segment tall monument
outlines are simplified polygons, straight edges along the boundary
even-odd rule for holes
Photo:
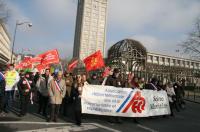
[[[76,20],[76,25],[74,42],[73,57],[79,58],[80,59],[84,59],[84,58],[98,50],[102,50],[101,51],[104,57],[105,51],[106,32],[106,28],[107,8],[107,0],[78,0],[78,6]]]

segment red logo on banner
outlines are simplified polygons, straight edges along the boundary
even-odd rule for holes
[[[146,103],[144,97],[141,96],[141,92],[139,91],[137,91],[130,102],[128,104],[122,112],[125,113],[127,112],[130,107],[131,107],[133,112],[135,113],[139,112],[137,113],[142,113],[142,112],[144,109]]]

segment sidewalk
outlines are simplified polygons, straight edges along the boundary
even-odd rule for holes
[[[200,104],[200,96],[197,96],[192,95],[188,96],[185,96],[184,100],[185,98],[185,100],[193,102],[198,103]]]

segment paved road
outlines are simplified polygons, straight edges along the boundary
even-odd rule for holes
[[[77,132],[81,131],[86,132],[94,132],[92,131],[99,132],[120,132],[118,131],[127,132],[178,132],[176,131],[185,132],[200,132],[200,104],[193,103],[191,102],[187,102],[187,104],[186,109],[181,111],[182,112],[175,113],[175,117],[171,117],[163,118],[165,117],[145,118],[140,118],[139,120],[139,124],[134,123],[132,119],[131,118],[127,118],[123,119],[123,123],[121,124],[112,124],[107,122],[105,118],[106,117],[88,116],[84,118],[86,119],[83,119],[84,124],[80,127],[76,126],[71,119],[67,118],[61,118],[59,119],[59,123],[47,123],[45,119],[41,116],[36,114],[33,112],[29,113],[26,117],[21,118],[17,116],[15,112],[11,112],[5,117],[0,117],[0,132],[12,132],[16,131],[37,132]]]

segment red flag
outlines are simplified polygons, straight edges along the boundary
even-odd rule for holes
[[[55,49],[56,50],[51,50],[46,52],[43,54],[42,55],[43,57],[41,61],[41,64],[46,65],[57,63],[59,63],[60,59],[59,61],[59,55],[57,50]]]
[[[39,65],[35,66],[40,73],[43,73],[41,72],[47,68],[49,68],[49,66],[41,65],[43,64],[37,64]]]
[[[31,62],[34,63],[41,63],[42,57],[43,59],[43,54],[39,54],[41,55],[38,55],[33,58],[31,58]]]
[[[78,64],[78,60],[76,60],[74,61],[68,65],[68,71],[72,71],[77,65]]]
[[[20,62],[18,65],[15,65],[15,69],[22,69],[22,66]]]
[[[32,68],[32,64],[31,59],[33,57],[24,57],[24,59],[16,66],[14,67],[17,69],[25,69]]]
[[[100,50],[98,50],[98,51],[89,56],[83,60],[85,64],[87,72],[88,71],[95,70],[101,68],[105,66],[103,58]]]
[[[102,75],[104,77],[108,76],[110,74],[111,68],[110,67],[106,67]]]

